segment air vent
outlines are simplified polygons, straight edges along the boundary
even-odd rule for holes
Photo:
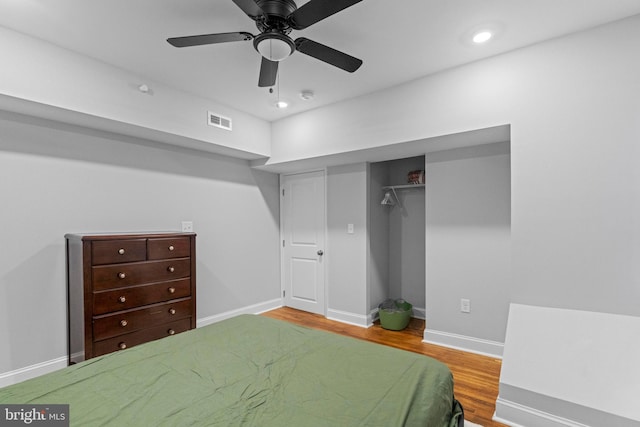
[[[209,111],[208,114],[208,125],[224,129],[231,131],[232,129],[232,119]]]

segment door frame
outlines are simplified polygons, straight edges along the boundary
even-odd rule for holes
[[[284,177],[289,176],[321,172],[324,183],[324,192],[323,196],[324,216],[323,230],[324,238],[324,245],[323,266],[324,270],[323,279],[324,307],[322,307],[322,315],[326,318],[328,309],[328,298],[329,294],[327,285],[328,267],[330,258],[329,243],[327,229],[327,167],[323,168],[284,173],[279,174],[279,220],[280,231],[279,235],[280,239],[279,245],[280,251],[280,297],[282,302],[282,306],[286,306],[284,294],[286,287],[284,269],[286,268],[285,261],[285,249],[282,242],[285,240],[284,229],[284,224],[283,193],[284,189],[283,182]]]

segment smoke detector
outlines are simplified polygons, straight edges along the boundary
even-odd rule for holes
[[[314,92],[310,90],[305,90],[299,93],[300,98],[306,101],[313,100],[314,98]]]

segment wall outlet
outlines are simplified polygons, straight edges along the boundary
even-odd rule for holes
[[[182,221],[181,226],[182,224],[182,232],[193,232],[193,222],[191,221]]]
[[[349,223],[348,225],[347,223],[347,233],[350,234],[354,234],[354,224]]]
[[[460,311],[464,313],[470,313],[470,300],[468,299],[461,299],[460,302]]]

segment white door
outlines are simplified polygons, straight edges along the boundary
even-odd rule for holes
[[[281,219],[282,241],[282,273],[284,304],[290,307],[314,313],[325,315],[324,251],[325,247],[325,171],[313,172],[281,176]]]

